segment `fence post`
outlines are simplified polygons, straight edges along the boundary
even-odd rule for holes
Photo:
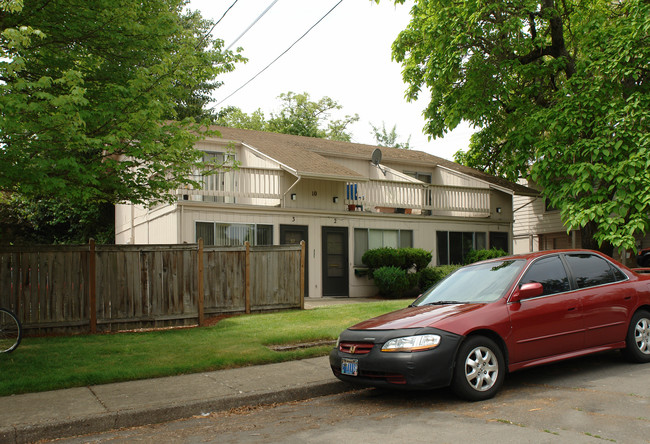
[[[301,239],[300,246],[301,244],[300,263],[300,306],[301,310],[304,309],[305,295],[305,258],[306,248],[305,241]]]
[[[245,251],[245,313],[250,315],[251,311],[250,288],[250,244],[246,240],[245,245],[246,250]]]
[[[201,237],[198,241],[198,299],[197,297],[198,305],[198,325],[203,327],[204,323],[204,280],[203,278],[204,274],[203,251],[204,242]]]
[[[89,282],[89,303],[90,325],[90,333],[94,335],[97,331],[97,318],[96,295],[96,255],[95,240],[91,238],[89,241],[89,274],[88,278]]]

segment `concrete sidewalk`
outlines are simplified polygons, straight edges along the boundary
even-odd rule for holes
[[[162,422],[245,406],[294,401],[348,391],[351,387],[336,379],[331,372],[327,356],[297,361],[177,376],[10,396],[0,398],[0,443],[26,443],[40,440],[94,433],[125,427],[130,427]]]
[[[336,379],[330,370],[328,357],[323,357],[275,364],[126,382],[19,395],[0,397],[0,443],[23,443],[99,432],[114,429],[162,422],[245,406],[294,401],[348,391],[350,387]],[[305,309],[334,305],[378,301],[370,298],[305,298]]]

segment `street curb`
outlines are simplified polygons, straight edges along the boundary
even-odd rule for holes
[[[116,429],[141,426],[181,419],[212,412],[225,411],[242,406],[255,406],[304,400],[311,398],[342,393],[353,390],[352,386],[337,380],[329,382],[315,383],[298,387],[215,399],[186,402],[181,404],[140,409],[130,409],[68,420],[54,421],[36,425],[9,427],[0,430],[0,443],[29,443],[45,439],[51,439],[98,433]]]

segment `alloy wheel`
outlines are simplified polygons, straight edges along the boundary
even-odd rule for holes
[[[498,359],[494,353],[488,347],[480,346],[473,349],[468,355],[465,362],[465,376],[470,386],[475,390],[483,392],[488,390],[493,387],[497,380],[499,371]]]

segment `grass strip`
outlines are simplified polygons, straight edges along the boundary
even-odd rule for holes
[[[0,396],[175,375],[278,362],[326,355],[333,346],[327,345],[305,348],[294,348],[281,352],[273,351],[270,346],[302,343],[336,339],[342,330],[362,320],[404,307],[411,301],[393,300],[388,301],[348,304],[311,309],[236,316],[225,319],[210,327],[165,330],[145,332],[54,337],[25,338],[13,353],[0,355]]]

